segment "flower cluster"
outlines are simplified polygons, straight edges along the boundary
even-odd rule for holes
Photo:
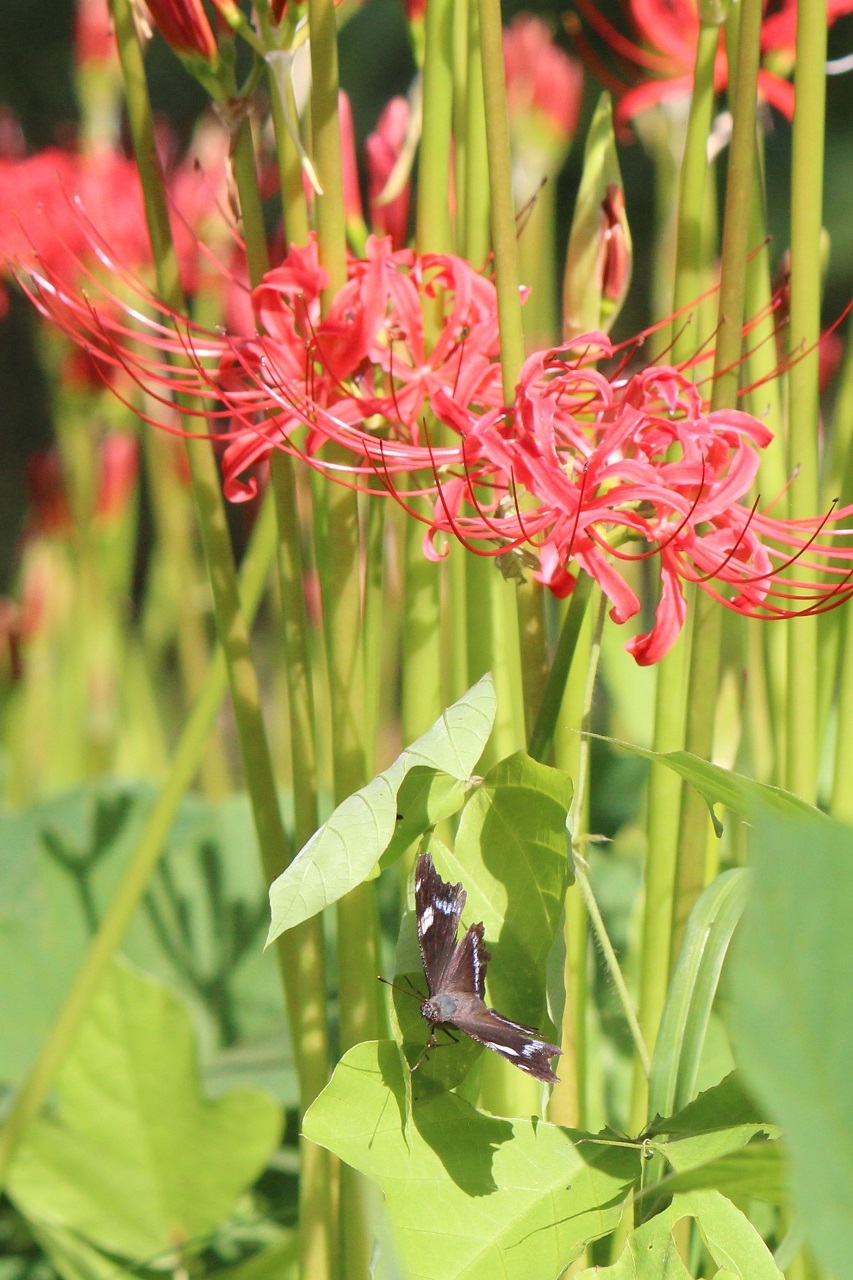
[[[199,330],[165,310],[130,329],[32,267],[29,288],[38,306],[104,362],[123,368],[166,406],[176,393],[195,397],[195,412],[225,444],[222,462],[226,495],[234,501],[253,496],[258,482],[249,471],[276,448],[292,452],[346,485],[376,489],[376,479],[426,526],[425,552],[440,559],[453,536],[477,553],[501,558],[523,550],[535,563],[535,577],[559,597],[571,593],[579,570],[593,576],[612,603],[611,616],[620,625],[640,613],[640,602],[627,571],[630,562],[655,557],[662,586],[653,628],[626,645],[640,665],[658,661],[677,639],[687,611],[683,585],[689,581],[740,614],[770,618],[822,611],[853,594],[853,548],[837,543],[840,513],[799,523],[779,519],[747,499],[771,433],[759,420],[739,410],[711,412],[685,370],[663,365],[607,376],[601,366],[615,354],[607,336],[589,333],[565,350],[538,352],[525,361],[512,405],[502,401],[495,286],[458,257],[394,249],[390,239],[369,238],[364,259],[350,258],[347,282],[321,317],[320,296],[328,281],[313,242],[270,271],[252,296],[258,331],[247,339]],[[148,312],[157,300],[145,294]]]

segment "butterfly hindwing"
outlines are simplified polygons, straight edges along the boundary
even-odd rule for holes
[[[539,1038],[535,1032],[521,1024],[515,1023],[482,1004],[482,1008],[460,1009],[454,1016],[454,1025],[480,1043],[501,1055],[514,1065],[543,1082],[553,1083],[559,1080],[551,1066],[550,1059],[561,1053],[560,1048]]]
[[[440,877],[429,854],[421,854],[417,861],[415,871],[415,898],[418,940],[428,988],[431,995],[444,989],[446,974],[455,956],[457,930],[467,895],[461,884],[451,885]]]

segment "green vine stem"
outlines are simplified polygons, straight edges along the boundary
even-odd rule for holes
[[[745,263],[748,251],[749,219],[743,215],[750,206],[755,158],[756,85],[759,64],[762,11],[761,0],[741,0],[737,64],[732,105],[733,129],[727,173],[719,301],[719,312],[711,409],[735,408],[737,397],[745,292]],[[687,690],[685,748],[705,760],[711,755],[719,673],[723,612],[716,603],[694,591],[692,605],[692,646]],[[683,789],[679,828],[670,958],[677,953],[689,915],[705,884],[708,829],[707,807],[692,788]]]
[[[788,470],[797,477],[790,491],[790,515],[794,520],[818,511],[818,342],[820,330],[821,237],[825,117],[826,7],[822,0],[800,0],[798,7],[795,84],[796,100],[792,140],[791,204],[791,266],[790,351],[797,356],[789,375]],[[817,736],[818,619],[811,617],[787,624],[788,648],[786,787],[813,803],[816,794],[819,747]]]
[[[63,1059],[112,958],[119,947],[158,862],[181,801],[198,769],[212,725],[228,687],[227,667],[222,648],[218,647],[205,676],[203,688],[181,733],[167,777],[151,809],[120,882],[109,903],[71,987],[27,1077],[16,1096],[0,1134],[0,1188],[5,1184],[6,1174],[20,1142],[45,1103]],[[275,522],[271,504],[267,502],[259,516],[241,573],[241,603],[246,617],[251,620],[257,610],[275,551]]]

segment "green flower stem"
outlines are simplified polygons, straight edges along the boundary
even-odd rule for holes
[[[755,158],[756,83],[759,64],[762,11],[761,0],[741,0],[737,65],[732,106],[733,130],[727,174],[717,335],[712,402],[712,410],[736,407],[745,295],[745,263],[748,251],[749,219],[743,215],[750,206]],[[720,661],[722,614],[720,606],[702,593],[694,592],[692,640],[687,696],[686,749],[706,760],[711,755]],[[685,787],[681,806],[670,956],[677,954],[689,914],[705,883],[705,859],[708,830],[707,807],[694,789]]]
[[[203,689],[184,728],[175,750],[168,776],[149,813],[124,874],[103,915],[102,921],[74,978],[73,983],[29,1073],[17,1095],[0,1134],[0,1187],[4,1186],[7,1172],[18,1146],[32,1122],[37,1117],[55,1081],[56,1074],[112,958],[119,946],[156,866],[183,797],[196,774],[215,717],[228,688],[227,666],[222,648],[218,647],[206,674]],[[272,507],[268,502],[261,512],[241,572],[241,601],[246,618],[253,618],[257,610],[275,551],[275,531]]]
[[[639,1024],[646,1044],[654,1044],[668,989],[679,811],[683,784],[671,771],[661,768],[650,770],[646,820],[647,842],[643,923],[639,981]],[[702,22],[696,51],[694,81],[679,185],[675,276],[673,290],[673,310],[688,307],[703,289],[703,277],[715,248],[704,235],[708,172],[707,143],[715,100],[714,69],[719,36],[719,26]],[[689,642],[685,634],[656,669],[653,750],[663,752],[679,749],[684,743]],[[685,316],[674,322],[673,357],[677,364],[696,351],[700,326],[698,313],[688,326]],[[639,1059],[635,1059],[632,1088],[631,1132],[639,1132],[645,1123],[648,1073],[643,1070]]]
[[[479,0],[480,29],[491,207],[491,227],[495,258],[495,271],[500,331],[500,344],[504,397],[507,404],[514,402],[517,379],[524,359],[524,338],[521,309],[515,213],[513,204],[511,158],[505,86],[500,1],[496,0]]]
[[[419,152],[418,183],[416,218],[416,244],[419,252],[449,252],[452,247],[449,207],[449,191],[453,94],[453,0],[430,0],[425,14],[425,54],[423,74],[423,128]]]
[[[853,789],[850,785],[850,779],[853,775],[853,736],[847,728],[853,723],[853,634],[850,608],[846,607],[839,611],[839,656],[837,722],[839,727],[836,736],[831,803],[830,810],[834,817],[849,823],[853,822]],[[842,506],[850,503],[853,492],[853,325],[848,325],[845,357],[833,425],[834,433],[847,442],[846,469],[839,476],[840,466],[836,467],[835,493],[839,492]]]
[[[489,158],[486,142],[486,124],[483,82],[483,67],[480,34],[478,0],[469,0],[467,8],[468,20],[468,53],[466,96],[466,122],[465,169],[462,177],[465,192],[464,216],[459,229],[460,252],[473,265],[479,268],[486,264],[491,246]]]
[[[149,476],[149,489],[157,541],[157,553],[168,576],[170,590],[168,596],[176,621],[176,648],[182,687],[187,705],[192,705],[201,692],[209,647],[204,616],[196,601],[200,567],[196,562],[187,508],[185,487],[177,471],[179,442],[163,434],[145,430],[142,438],[143,450]],[[201,763],[200,778],[204,793],[211,799],[222,798],[230,789],[230,774],[221,732],[215,723]]]
[[[719,25],[702,22],[700,28],[696,53],[693,88],[680,177],[677,223],[677,240],[673,305],[675,312],[689,306],[702,292],[708,265],[708,258],[714,247],[707,244],[703,235],[706,185],[708,174],[707,141],[710,132],[715,101],[714,70],[719,39]],[[696,351],[698,315],[692,325],[685,324],[683,319],[675,322],[673,356],[675,364],[685,360]]]
[[[235,566],[215,457],[209,440],[201,437],[186,442],[194,497],[213,596],[217,629],[225,654],[244,767],[265,873],[270,881],[285,868],[288,844],[281,820],[267,739],[261,714],[259,688],[251,656],[248,631],[240,610]],[[116,34],[126,88],[128,117],[142,186],[159,293],[176,312],[183,312],[184,304],[160,169],[155,150],[153,127],[142,56],[135,31],[129,0],[112,0]]]
[[[328,485],[313,492],[323,494],[316,524],[330,702],[330,722],[335,800],[342,801],[367,781],[365,679],[361,603],[359,518],[357,495],[342,485]],[[311,107],[313,159],[322,192],[316,199],[316,223],[320,261],[328,273],[329,285],[323,296],[324,311],[346,281],[345,223],[338,114],[338,56],[334,0],[308,0],[312,75]],[[380,1022],[376,904],[373,885],[367,881],[346,895],[337,905],[337,950],[341,1050],[378,1035]],[[369,1271],[371,1244],[365,1209],[366,1193],[361,1179],[344,1166],[340,1186],[341,1258],[345,1277],[366,1277]]]
[[[681,781],[667,768],[652,768],[649,773],[646,822],[647,842],[644,883],[643,916],[638,988],[639,1022],[645,1042],[654,1046],[666,998],[669,980],[679,812],[682,790]],[[685,632],[674,647],[656,667],[653,750],[663,752],[681,749],[685,738],[687,676],[689,661],[689,633]],[[639,1132],[646,1123],[648,1077],[636,1061],[633,1075],[630,1132]]]
[[[516,709],[524,707],[518,637],[517,593],[512,583],[505,582],[492,557],[465,556],[467,611],[468,688],[487,670],[491,670],[496,681],[497,717],[485,758],[493,763],[517,749],[524,740],[524,724]],[[465,189],[464,216],[459,232],[460,252],[477,267],[487,262],[491,245],[490,230],[490,192],[478,2],[468,0],[467,76],[465,90],[466,122],[465,170],[461,177]]]
[[[623,1009],[636,1052],[644,1073],[648,1076],[651,1061],[625,981],[590,884],[585,854],[589,839],[584,833],[588,830],[589,798],[591,776],[590,767],[592,708],[601,650],[601,640],[608,602],[603,593],[599,590],[598,606],[590,651],[584,694],[576,787],[572,810],[574,831],[572,844],[575,878],[598,945]]]
[[[560,1083],[553,1092],[549,1104],[548,1117],[552,1122],[571,1127],[585,1127],[588,1113],[590,1059],[588,1046],[589,966],[589,921],[578,885],[574,883],[567,891],[564,912],[564,939],[565,953],[563,983],[565,999],[560,1036],[561,1050]],[[587,606],[579,621],[573,656],[560,703],[560,709],[554,736],[554,763],[574,780],[578,778],[582,762],[583,737],[578,730],[583,721],[588,668],[593,644],[593,619]],[[566,627],[565,614],[571,612],[575,595],[561,609]],[[578,809],[573,804],[573,821],[577,820]],[[585,830],[589,824],[585,816],[582,825]]]
[[[314,708],[310,656],[310,633],[303,590],[304,572],[293,463],[289,453],[274,451],[270,464],[278,533],[278,576],[282,610],[284,667],[287,686],[294,810],[294,848],[301,848],[319,826]],[[278,939],[288,1001],[288,1013],[300,1084],[300,1112],[304,1113],[326,1085],[330,1070],[324,944],[322,919],[314,916]],[[331,1158],[327,1150],[300,1139],[299,1232],[300,1274],[307,1280],[323,1280],[334,1272]],[[251,134],[247,119],[238,131],[233,154],[233,170],[238,194],[251,283],[258,285],[269,265]]]
[[[448,252],[452,246],[449,212],[449,191],[454,57],[453,6],[451,0],[430,0],[425,17],[425,52],[423,74],[423,129],[420,146],[416,219],[416,245],[419,252]],[[418,521],[408,520],[404,527],[404,605],[402,686],[402,725],[404,741],[411,742],[426,730],[435,718],[436,708],[442,699],[441,678],[440,594],[441,588],[440,566],[423,557],[423,532]],[[441,319],[441,299],[424,302],[424,329],[428,346],[434,342]]]
[[[514,403],[517,381],[524,357],[524,337],[521,309],[515,214],[512,193],[510,141],[506,102],[500,0],[479,0],[480,31],[491,207],[491,225],[499,319],[503,393],[507,405]],[[533,581],[526,581],[518,589],[519,626],[525,713],[529,734],[542,703],[547,675],[547,664],[542,587]]]
[[[308,0],[312,78],[311,97],[312,144],[314,165],[322,190],[316,201],[316,227],[320,261],[328,273],[329,283],[323,299],[325,309],[346,281],[346,231],[338,109],[338,51],[334,0]]]
[[[304,246],[309,242],[309,225],[300,159],[286,124],[284,106],[281,99],[280,90],[274,71],[270,68],[269,75],[271,110],[275,135],[280,177],[284,229],[288,245]],[[288,75],[284,91],[287,95],[289,111],[292,119],[296,121],[296,107],[292,84]]]
[[[537,718],[529,739],[527,750],[532,759],[544,761],[550,748],[567,681],[577,646],[581,627],[594,584],[593,579],[585,573],[580,573],[569,603],[548,677]]]
[[[788,471],[797,477],[790,491],[790,514],[795,520],[818,512],[817,448],[818,442],[818,342],[820,330],[821,234],[825,117],[826,7],[823,0],[799,0],[798,11],[795,84],[796,102],[792,139],[791,206],[791,275],[790,350],[798,356],[789,375]],[[785,786],[812,803],[816,795],[818,757],[817,726],[817,618],[803,618],[788,626],[787,751]]]

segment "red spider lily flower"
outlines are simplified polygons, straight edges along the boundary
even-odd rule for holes
[[[201,0],[145,0],[153,24],[173,50],[180,55],[192,57],[196,56],[211,64],[218,60],[218,45]]]
[[[562,168],[577,127],[583,97],[584,75],[582,64],[557,47],[547,22],[530,14],[522,13],[516,16],[504,33],[503,46],[507,93],[507,105],[512,143],[516,202],[522,205],[534,195],[544,179],[555,176]]]
[[[388,102],[380,115],[375,131],[368,136],[365,143],[365,150],[368,178],[368,200],[372,230],[379,236],[390,235],[394,249],[402,249],[408,243],[411,196],[411,181],[409,176],[398,194],[382,204],[380,199],[400,157],[407,139],[411,118],[411,108],[406,98],[398,96]]]
[[[609,48],[618,66],[634,78],[630,86],[602,62],[583,33],[575,30],[576,43],[594,74],[617,96],[616,120],[626,122],[648,106],[692,92],[695,58],[700,22],[695,0],[627,0],[627,8],[634,35],[626,35],[605,18],[593,0],[576,0],[577,8],[590,27]],[[794,88],[786,77],[793,68],[796,31],[796,0],[775,0],[761,28],[762,63],[758,76],[758,95],[790,119],[793,114]],[[728,84],[728,63],[722,29],[715,67],[715,85],[718,92]],[[853,9],[853,0],[827,0],[827,16],[830,23]]]
[[[821,611],[853,596],[853,548],[830,542],[837,521],[851,510],[799,522],[781,520],[741,502],[756,479],[761,451],[773,436],[759,420],[739,410],[708,412],[695,385],[678,368],[651,367],[625,380],[608,380],[594,365],[614,352],[604,334],[589,334],[572,345],[575,350],[586,343],[585,357],[567,360],[561,352],[537,353],[525,363],[511,415],[501,410],[476,418],[460,408],[455,419],[465,442],[465,474],[437,495],[427,537],[432,548],[439,533],[454,534],[474,550],[479,539],[509,550],[532,544],[540,555],[536,577],[560,597],[572,593],[578,567],[594,577],[612,603],[611,618],[621,625],[639,612],[640,602],[620,569],[620,564],[657,555],[660,564],[661,594],[652,631],[631,640],[625,647],[641,666],[659,661],[678,638],[687,610],[682,583],[694,582],[724,606],[751,617],[778,618]],[[476,490],[495,495],[488,502]]]
[[[512,405],[502,400],[494,285],[455,256],[394,251],[389,241],[370,238],[365,259],[350,259],[347,282],[322,318],[319,299],[327,280],[314,243],[293,250],[252,294],[259,332],[248,340],[204,331],[171,313],[145,291],[130,323],[63,289],[36,265],[30,269],[29,293],[41,310],[106,363],[124,369],[169,410],[175,393],[198,397],[195,414],[228,442],[222,461],[226,493],[236,501],[253,495],[257,482],[242,477],[275,448],[288,450],[345,485],[368,488],[379,475],[389,493],[426,525],[425,552],[434,559],[446,554],[451,536],[479,555],[535,555],[537,578],[557,596],[570,595],[580,570],[594,577],[610,600],[612,619],[621,625],[638,614],[641,604],[625,573],[629,562],[655,557],[660,567],[661,592],[652,629],[626,646],[640,665],[658,661],[677,639],[687,610],[683,584],[692,581],[724,606],[746,615],[772,619],[819,612],[853,595],[853,547],[838,543],[840,519],[853,517],[853,508],[802,521],[784,521],[743,499],[756,480],[761,451],[772,438],[763,422],[738,410],[710,412],[685,369],[654,365],[630,376],[604,374],[599,365],[615,352],[606,336],[596,332],[573,340],[571,351],[536,352],[524,365]],[[434,300],[445,309],[438,340],[430,350],[422,323]],[[324,456],[329,441],[350,452],[350,463]],[[439,444],[430,439],[429,421],[445,425]]]
[[[85,207],[109,210],[111,250],[127,270],[138,271],[149,267],[151,255],[141,189],[135,162],[108,150],[85,156],[57,149],[47,149],[23,160],[0,159],[0,272],[7,260],[38,258],[49,275],[73,288],[96,264],[102,248],[93,242],[91,228],[80,210]],[[219,195],[227,146],[225,135],[220,133],[203,166],[186,162],[173,169],[168,178],[172,226],[184,289],[191,294],[196,289],[200,258],[198,229],[212,218],[219,218]]]

